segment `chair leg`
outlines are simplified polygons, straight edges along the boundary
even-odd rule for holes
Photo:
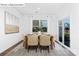
[[[55,48],[55,44],[54,42],[52,46],[51,44],[51,49]]]
[[[49,47],[48,45],[48,54],[50,52]]]
[[[54,49],[55,47],[55,42],[54,44]]]
[[[37,51],[38,45],[37,47],[36,45],[36,53]]]
[[[51,46],[51,49],[53,49],[53,45],[49,45]]]
[[[55,43],[53,43],[53,48],[55,48]]]
[[[29,53],[29,45],[27,48],[27,49]]]
[[[39,49],[40,47],[40,52],[42,52],[42,49],[40,45]]]

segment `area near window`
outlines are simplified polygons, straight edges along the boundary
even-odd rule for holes
[[[39,31],[43,32],[47,32],[47,26],[48,28],[47,24],[48,26],[47,21],[48,20],[33,20],[33,25],[32,32],[38,32]]]

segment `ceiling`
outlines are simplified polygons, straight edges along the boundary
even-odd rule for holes
[[[16,8],[18,11],[24,15],[51,15],[56,14],[63,10],[63,8],[67,5],[69,4],[65,3],[27,3],[23,6],[25,7],[20,7]]]

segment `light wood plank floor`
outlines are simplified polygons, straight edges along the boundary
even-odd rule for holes
[[[51,51],[51,48],[49,54],[47,50],[42,50],[42,51],[41,53],[39,49],[38,48],[37,52],[34,50],[30,50],[28,53],[27,49],[25,49],[22,45],[22,44],[19,45],[9,53],[5,56],[73,56],[75,55],[71,53],[71,52],[64,48],[60,45],[57,43],[56,42],[56,47],[53,49]]]

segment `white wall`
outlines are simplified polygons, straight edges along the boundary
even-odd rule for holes
[[[0,8],[0,36],[4,35],[4,10]]]
[[[79,56],[79,4],[74,4],[72,5],[71,16],[71,48],[73,52]]]
[[[15,33],[17,34],[4,35],[0,37],[0,53],[4,51],[9,48],[23,39],[21,34],[17,33],[19,34]]]
[[[17,11],[13,8],[0,8],[0,53],[4,51],[10,47],[17,43],[23,39],[23,35],[20,33],[6,34],[5,33],[5,24],[4,11],[7,11],[13,14],[18,17],[19,17],[18,21],[19,20],[21,19],[21,15],[17,12],[19,11]]]
[[[23,33],[25,35],[29,33],[31,33],[31,29],[30,25],[31,27],[31,22],[30,17],[26,16],[23,16],[23,20],[19,21],[21,22],[20,26],[21,30],[20,28],[21,33]]]

